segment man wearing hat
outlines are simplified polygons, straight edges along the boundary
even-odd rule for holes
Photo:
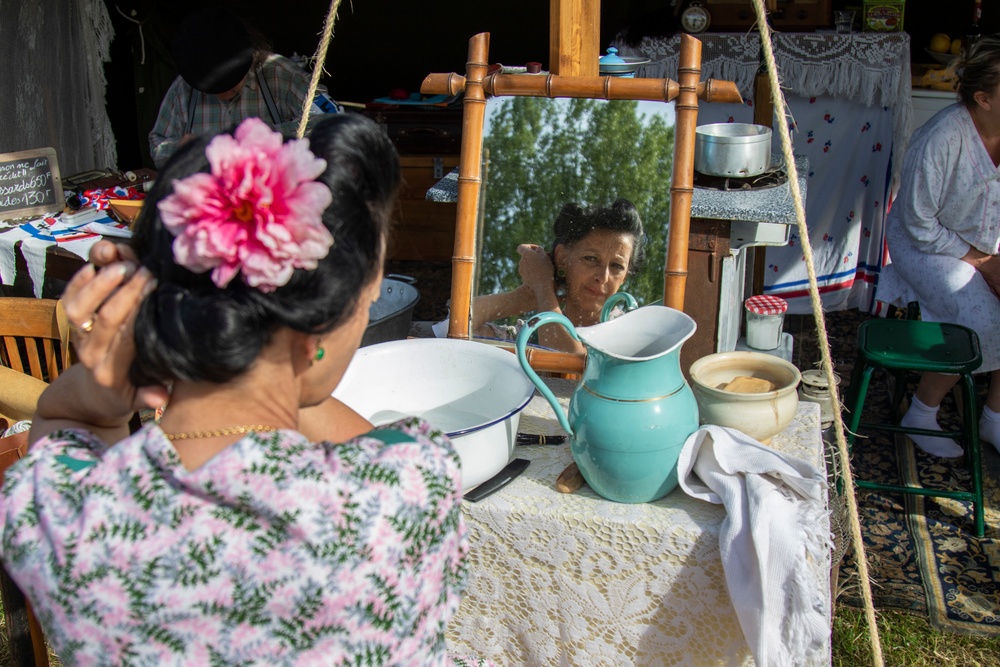
[[[228,9],[212,7],[193,13],[182,22],[171,44],[171,50],[179,74],[164,96],[156,122],[149,136],[151,154],[157,168],[161,168],[178,147],[192,135],[217,133],[235,126],[247,117],[258,117],[289,136],[297,127],[308,92],[310,81],[308,74],[292,60],[271,52],[262,38],[255,36],[242,20]],[[321,87],[314,96],[309,114],[336,113],[338,108]]]

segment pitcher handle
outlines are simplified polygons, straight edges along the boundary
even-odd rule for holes
[[[617,292],[609,297],[606,301],[601,311],[600,322],[607,322],[612,312],[619,302],[626,301],[625,312],[629,312],[638,308],[637,302],[631,294],[624,292]]]
[[[578,341],[580,340],[572,323],[563,315],[553,312],[543,312],[531,318],[521,330],[518,335],[516,343],[516,350],[519,363],[528,377],[551,405],[560,424],[572,438],[573,433],[564,410],[552,392],[528,363],[526,355],[526,349],[530,336],[540,327],[547,324],[559,324],[565,327],[570,335]]]

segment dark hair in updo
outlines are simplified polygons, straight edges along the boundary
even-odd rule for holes
[[[1000,35],[980,36],[962,58],[956,69],[959,73],[959,82],[958,93],[962,102],[970,107],[975,105],[974,94],[981,91],[991,95],[1000,85]]]
[[[596,230],[618,232],[633,236],[633,246],[628,268],[628,274],[633,275],[641,269],[645,256],[645,246],[641,219],[638,211],[631,201],[624,199],[618,199],[609,207],[582,207],[575,203],[568,203],[563,206],[554,223],[553,258],[555,246],[562,245],[571,246]],[[557,282],[561,282],[557,275]]]
[[[179,149],[160,173],[139,218],[133,244],[140,263],[150,269],[159,285],[142,304],[135,323],[136,355],[130,373],[136,387],[173,380],[226,382],[246,371],[279,326],[310,334],[330,331],[345,321],[356,309],[362,288],[376,278],[381,268],[389,220],[400,178],[398,155],[387,136],[376,123],[358,114],[341,114],[322,121],[309,134],[311,152],[327,161],[326,170],[317,180],[329,186],[333,201],[323,214],[323,222],[335,239],[334,245],[314,270],[296,269],[288,283],[269,293],[247,285],[238,274],[224,289],[215,285],[209,272],[195,273],[175,263],[171,246],[175,237],[162,223],[156,204],[173,191],[173,182],[197,172],[210,171],[205,152],[210,137],[194,138]]]

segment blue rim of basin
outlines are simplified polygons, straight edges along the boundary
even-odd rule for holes
[[[501,417],[483,424],[455,431],[446,432],[447,437],[455,437],[482,430],[504,421],[523,410],[530,402],[534,394],[534,390],[524,402],[518,407]]]

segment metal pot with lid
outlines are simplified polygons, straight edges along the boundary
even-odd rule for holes
[[[619,56],[617,47],[608,47],[606,55],[599,57],[599,71],[600,75],[607,75],[626,78],[634,78],[639,66],[649,63],[651,59],[631,56]]]
[[[772,129],[763,125],[742,123],[717,123],[696,127],[694,170],[705,175],[734,178],[745,178],[757,176],[767,171],[770,166]]]

